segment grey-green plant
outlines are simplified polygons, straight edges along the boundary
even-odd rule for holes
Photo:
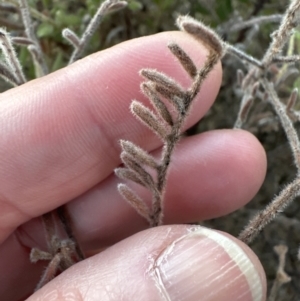
[[[168,175],[168,169],[172,161],[173,150],[181,137],[182,125],[191,109],[193,100],[200,91],[202,83],[219,59],[228,54],[232,55],[242,62],[244,71],[237,70],[237,89],[241,96],[241,104],[234,128],[243,128],[255,99],[271,104],[285,132],[297,170],[294,180],[283,188],[266,207],[253,218],[238,237],[247,244],[253,241],[263,228],[280,213],[300,194],[300,142],[294,123],[300,120],[300,113],[294,108],[298,97],[298,90],[292,87],[286,105],[281,101],[278,91],[278,86],[284,74],[290,73],[290,66],[298,63],[300,59],[299,55],[286,51],[286,46],[296,42],[295,31],[300,22],[300,0],[291,0],[285,13],[247,19],[237,18],[234,25],[221,16],[219,6],[228,14],[233,10],[231,0],[218,3],[214,12],[216,19],[225,22],[222,29],[213,30],[201,22],[186,16],[178,16],[177,21],[178,27],[192,36],[206,46],[209,53],[203,67],[199,69],[185,51],[179,45],[171,43],[167,46],[192,79],[192,85],[186,90],[171,77],[156,70],[144,69],[139,72],[145,81],[141,83],[141,90],[149,99],[155,109],[155,112],[134,99],[131,105],[131,112],[161,139],[164,145],[160,159],[156,159],[138,146],[129,141],[120,141],[122,149],[121,158],[125,166],[115,170],[116,174],[122,179],[130,180],[149,189],[152,195],[152,203],[150,207],[126,184],[119,184],[118,189],[123,198],[142,216],[146,219],[151,227],[163,225],[164,197]],[[54,212],[45,214],[43,219],[48,245],[48,251],[33,249],[31,253],[31,261],[46,260],[50,262],[41,279],[37,289],[53,278],[59,270],[64,270],[85,257],[72,231],[67,212],[63,206]],[[9,33],[2,28],[0,32],[0,45],[3,55],[3,61],[0,65],[0,75],[15,86],[26,83],[26,79],[13,44],[20,44],[27,47],[34,63],[36,76],[42,76],[48,73],[47,63],[32,27],[30,9],[27,1],[19,0],[19,6],[25,30],[25,37],[11,37]],[[247,29],[249,35],[257,33],[260,26],[266,23],[280,23],[279,27],[271,34],[271,42],[261,59],[257,58],[223,39],[221,35],[225,32],[233,34]],[[80,38],[70,27],[63,30],[63,37],[73,46],[74,50],[68,63],[72,63],[81,56],[91,40],[93,34],[104,16],[127,5],[127,1],[113,0],[106,0],[100,6]],[[284,272],[286,247],[279,247],[275,249],[279,256],[279,266],[276,279],[268,300],[275,300],[279,287],[284,283],[290,281],[290,277]],[[68,238],[62,240],[58,238],[55,229],[55,216],[58,216],[63,225]],[[205,13],[213,8],[207,5],[198,4]],[[135,9],[139,9],[138,1],[132,1],[128,3]],[[17,6],[8,6],[4,9],[14,12],[18,11]],[[163,5],[172,6],[172,2],[166,1]],[[159,6],[162,2],[154,1]]]

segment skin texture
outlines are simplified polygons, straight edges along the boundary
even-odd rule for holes
[[[0,195],[0,292],[1,300],[17,301],[31,295],[44,267],[43,263],[31,264],[28,259],[31,247],[46,248],[39,216],[65,204],[70,214],[75,232],[84,250],[89,254],[116,244],[111,248],[73,267],[33,296],[29,300],[68,300],[65,294],[74,294],[74,300],[92,300],[100,295],[105,300],[162,300],[151,279],[141,284],[140,288],[144,298],[132,299],[130,287],[136,282],[139,274],[144,274],[147,269],[144,255],[157,253],[188,231],[186,226],[175,226],[161,227],[137,233],[147,228],[147,224],[117,193],[116,184],[120,182],[113,174],[113,170],[120,165],[120,138],[129,140],[159,157],[161,144],[154,134],[134,118],[129,111],[130,101],[137,99],[149,107],[149,101],[141,94],[139,87],[141,80],[137,72],[144,67],[155,68],[172,76],[187,88],[191,80],[165,46],[169,42],[178,42],[200,67],[203,63],[207,52],[202,45],[183,33],[169,32],[125,42],[112,48],[90,56],[68,67],[43,78],[32,81],[20,87],[12,89],[0,95],[0,124],[2,131],[0,150],[0,179],[2,184]],[[176,149],[171,165],[165,203],[165,224],[189,223],[223,215],[233,211],[247,203],[257,192],[265,176],[266,160],[264,150],[254,136],[242,130],[218,130],[182,139]],[[221,64],[218,64],[208,77],[192,108],[184,128],[192,126],[205,114],[216,98],[222,77]],[[250,250],[246,248],[261,276],[265,293],[264,277],[261,266]],[[82,274],[87,275],[76,288],[70,285],[70,280]],[[134,266],[138,272],[126,278],[123,270]],[[147,192],[135,187],[147,201],[150,197]],[[86,294],[87,286],[96,288],[92,295]],[[112,287],[112,294],[103,293],[108,287]],[[97,266],[97,272],[91,272],[90,266]],[[122,290],[114,292],[122,281]],[[102,279],[106,281],[103,285],[97,285]],[[127,258],[126,264],[122,263],[122,258]],[[56,299],[51,294],[58,294]]]

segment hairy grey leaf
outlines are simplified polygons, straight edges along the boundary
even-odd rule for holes
[[[152,84],[154,83],[149,82],[145,82],[141,84],[141,89],[142,91],[149,99],[150,100],[157,111],[166,122],[171,126],[174,124],[173,121],[172,117],[168,109],[161,99],[159,97],[156,91],[155,90],[155,85]]]
[[[152,130],[163,140],[165,140],[166,136],[167,136],[168,130],[165,125],[162,124],[162,123],[152,111],[139,102],[137,101],[133,101],[130,106],[132,113],[136,116]]]
[[[149,166],[156,170],[157,169],[159,165],[158,164],[152,156],[142,149],[133,143],[129,141],[121,140],[120,142],[122,149],[135,159],[138,163]]]
[[[142,199],[126,185],[124,184],[119,184],[118,186],[118,190],[121,195],[137,212],[139,214],[143,217],[150,223],[150,211],[149,209]]]

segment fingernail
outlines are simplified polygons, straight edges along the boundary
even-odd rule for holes
[[[261,277],[250,259],[239,245],[227,237],[215,231],[198,226],[195,230],[177,240],[165,249],[156,260],[152,270],[153,276],[163,298],[162,300],[173,301],[209,301],[234,301],[238,300],[249,301],[262,301],[264,293]]]

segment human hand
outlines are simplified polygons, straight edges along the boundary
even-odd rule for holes
[[[165,226],[145,230],[148,224],[118,195],[116,185],[121,181],[115,177],[113,171],[120,163],[120,138],[129,140],[151,152],[159,152],[160,142],[155,135],[132,116],[129,110],[130,101],[135,98],[148,103],[139,90],[140,78],[137,72],[143,67],[155,68],[172,76],[186,86],[191,81],[166,47],[168,42],[175,41],[187,51],[198,65],[204,64],[206,50],[184,33],[169,32],[130,41],[88,57],[64,69],[1,94],[0,106],[2,137],[0,151],[0,177],[1,181],[0,214],[0,291],[1,301],[23,300],[27,296],[29,301],[76,300],[212,300],[264,300],[266,288],[263,270],[258,260],[248,247],[229,235],[199,227],[173,224],[189,223],[227,214],[244,205],[255,195],[263,180],[266,168],[265,152],[254,136],[242,130],[218,130],[182,139],[177,146],[170,169],[165,202]],[[96,250],[110,248],[73,266],[34,294],[30,296],[44,269],[45,262],[29,263],[29,254],[32,247],[46,248],[39,216],[64,204],[67,206],[77,238],[86,253],[91,254]],[[205,82],[192,108],[186,127],[190,127],[206,113],[217,95],[221,80],[221,68],[219,64]]]

